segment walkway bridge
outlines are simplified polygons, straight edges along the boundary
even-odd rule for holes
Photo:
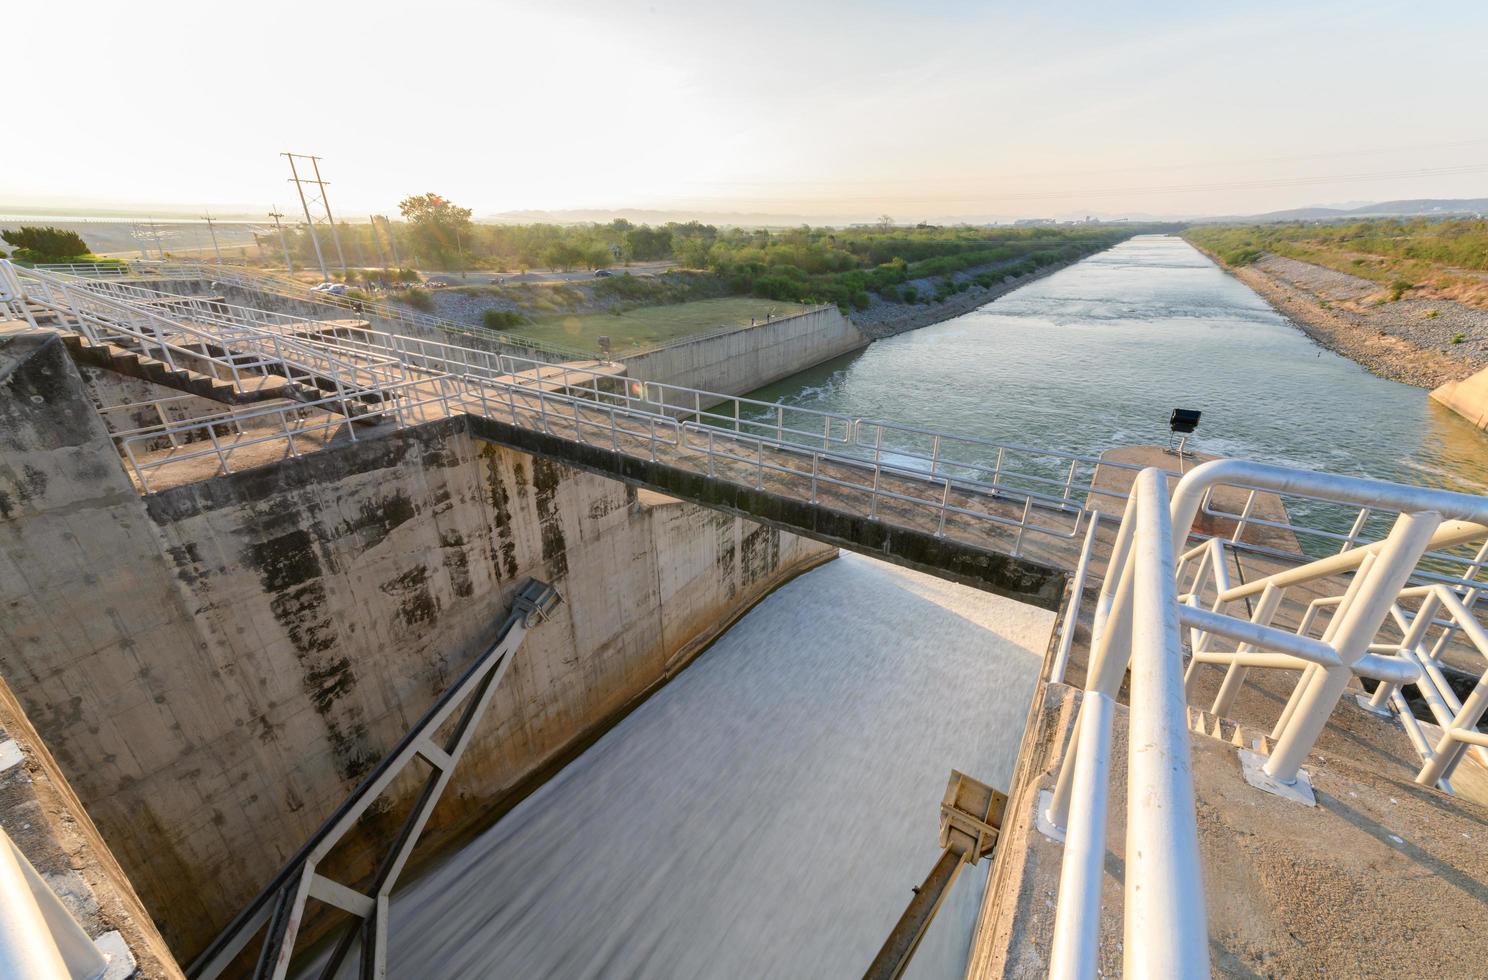
[[[1427,889],[1440,914],[1411,928],[1447,943],[1484,902],[1451,902],[1464,883],[1488,881],[1488,857],[1454,839],[1455,827],[1488,824],[1488,735],[1478,727],[1488,709],[1488,636],[1477,608],[1488,583],[1488,498],[1230,460],[1205,463],[1180,476],[1156,467],[1027,447],[624,378],[620,365],[547,363],[342,324],[330,329],[220,302],[188,311],[85,278],[0,266],[0,297],[15,318],[34,326],[35,309],[49,310],[60,329],[242,387],[273,377],[294,388],[278,403],[137,427],[114,434],[142,492],[437,419],[457,419],[471,435],[1059,610],[1062,615],[1007,808],[971,975],[1026,968],[1074,978],[1120,968],[1129,976],[1191,977],[1230,967],[1210,958],[1249,942],[1283,957],[1300,955],[1285,936],[1315,915],[1315,893],[1285,892],[1249,873],[1255,838],[1268,834],[1283,852],[1309,833],[1377,840],[1337,799],[1395,793],[1418,818],[1416,848],[1432,848],[1427,868],[1377,874],[1368,887]],[[209,977],[261,927],[269,931],[258,973],[284,977],[293,925],[307,895],[341,906],[373,923],[364,961],[373,976],[384,970],[385,890],[373,895],[315,877],[305,863],[286,869],[194,972]],[[1246,934],[1230,913],[1235,902],[1270,902],[1266,924]],[[1243,831],[1196,813],[1238,808],[1267,822]],[[1361,930],[1384,950],[1398,940],[1399,924],[1388,917]],[[403,750],[443,763],[451,753],[414,739]],[[1059,896],[1053,908],[1019,898],[1030,887]],[[1119,883],[1107,872],[1113,849],[1125,855]],[[1307,841],[1315,868],[1327,842]],[[1124,810],[1112,787],[1126,782]],[[1124,846],[1109,844],[1124,823]]]

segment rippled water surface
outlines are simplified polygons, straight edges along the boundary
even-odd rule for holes
[[[816,978],[860,976],[937,856],[938,806],[952,767],[1007,786],[1053,614],[855,555],[844,555],[768,596],[681,674],[464,850],[393,898],[390,926],[390,976],[456,978],[514,977]],[[960,978],[988,867],[984,861],[959,879],[911,966],[912,978]]]
[[[1425,391],[1376,377],[1354,363],[1318,346],[1244,286],[1179,238],[1142,235],[950,321],[875,343],[860,354],[796,376],[751,396],[866,418],[881,418],[1002,441],[1091,454],[1119,444],[1166,443],[1168,413],[1176,406],[1204,411],[1194,447],[1216,455],[1246,457],[1309,468],[1480,491],[1488,486],[1488,440],[1455,415],[1429,400]]]

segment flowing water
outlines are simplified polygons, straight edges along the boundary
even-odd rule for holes
[[[792,581],[749,613],[686,671],[473,843],[396,897],[391,922],[393,975],[438,977],[852,977],[860,974],[935,856],[935,808],[952,766],[1006,787],[1037,668],[1036,645],[1048,631],[1047,615],[853,555]],[[1196,445],[1205,452],[1480,491],[1488,484],[1488,440],[1414,389],[1378,378],[1309,341],[1254,294],[1177,238],[1144,235],[953,320],[891,339],[755,394],[814,408],[1092,455],[1114,444],[1164,442],[1170,408],[1199,408],[1204,414]],[[959,882],[912,966],[916,977],[960,977],[986,865]]]
[[[937,857],[938,808],[952,767],[1006,788],[1054,614],[847,553],[772,593],[676,678],[472,843],[394,897],[390,914],[390,977],[466,978],[511,977],[815,978],[860,976]],[[988,867],[985,861],[961,874],[911,965],[911,978],[961,977]]]
[[[1177,237],[1139,236],[949,321],[874,343],[861,353],[805,372],[749,396],[857,417],[885,419],[993,440],[1094,455],[1114,445],[1166,443],[1168,415],[1174,407],[1201,409],[1204,415],[1192,446],[1201,452],[1478,492],[1488,488],[1488,440],[1462,419],[1428,399],[1426,391],[1383,379],[1312,342],[1254,293]]]

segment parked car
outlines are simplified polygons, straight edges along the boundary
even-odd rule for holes
[[[594,278],[603,278],[612,277],[614,273],[606,269],[599,269],[594,272]]]
[[[310,291],[330,294],[339,296],[344,295],[347,291],[347,286],[343,283],[331,282],[327,281],[312,287]]]

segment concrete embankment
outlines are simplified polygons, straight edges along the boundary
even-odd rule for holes
[[[1386,303],[1378,283],[1295,260],[1267,255],[1252,266],[1232,268],[1206,252],[1218,265],[1247,285],[1319,344],[1357,362],[1377,375],[1418,387],[1433,388],[1464,378],[1488,364],[1488,313],[1446,299],[1410,298]]]
[[[938,303],[916,304],[889,303],[877,298],[868,310],[855,312],[850,316],[857,328],[871,339],[880,339],[938,323],[965,314],[1012,291],[1083,260],[1088,256],[1047,266],[1027,274],[1011,278],[992,286],[977,285],[974,280],[975,275],[987,271],[998,272],[998,266],[969,269],[949,277],[957,283],[968,282],[967,288]],[[933,291],[935,280],[920,281],[919,287],[927,293]]]
[[[1488,368],[1465,379],[1447,382],[1431,392],[1431,398],[1444,405],[1463,417],[1478,428],[1488,431]]]
[[[643,352],[621,355],[631,378],[733,395],[748,392],[865,346],[869,340],[834,307],[828,306],[730,331],[687,338]]]
[[[180,960],[186,961],[253,896],[430,704],[493,639],[515,591],[529,575],[554,584],[565,600],[519,651],[417,852],[427,857],[493,819],[680,669],[734,617],[791,575],[836,554],[828,547],[695,505],[645,500],[621,483],[472,439],[462,417],[362,438],[301,456],[141,497],[129,481],[72,361],[58,339],[32,337],[7,343],[0,388],[0,600],[5,611],[0,670]],[[361,823],[358,844],[326,870],[340,881],[356,882],[397,827],[415,785],[399,783]]]

